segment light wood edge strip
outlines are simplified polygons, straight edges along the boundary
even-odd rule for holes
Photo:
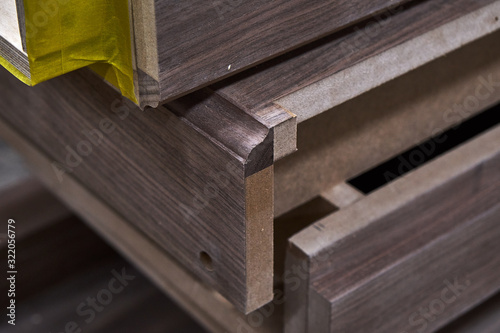
[[[128,258],[148,276],[156,285],[170,296],[181,306],[210,331],[223,333],[232,332],[275,333],[280,324],[278,316],[272,316],[262,325],[258,327],[253,327],[251,319],[240,312],[228,301],[222,296],[196,279],[186,271],[171,257],[157,246],[146,236],[108,206],[102,202],[69,174],[60,182],[54,171],[51,159],[10,126],[0,116],[0,137],[22,154],[27,162],[33,169],[34,174],[55,194],[96,231],[104,237],[120,252]]]
[[[324,191],[321,195],[323,198],[339,208],[344,208],[349,206],[360,200],[364,197],[364,194],[359,191],[355,188],[347,183],[343,183],[339,184],[328,190]]]
[[[304,121],[356,97],[389,81],[478,39],[500,29],[500,20],[497,19],[500,14],[500,0],[489,5],[390,49],[333,75],[277,100],[275,103],[280,105],[297,115],[299,123]]]
[[[320,233],[312,227],[308,228],[291,238],[291,242],[309,256],[313,257],[321,251],[347,236],[367,226],[373,221],[383,217],[399,209],[407,203],[439,186],[445,181],[453,179],[473,169],[482,163],[499,154],[500,126],[496,127],[462,146],[458,147],[437,159],[398,179],[354,204],[329,216],[317,222],[322,224],[322,232]]]
[[[290,117],[282,122],[278,124],[274,128],[274,161],[277,161],[297,151],[297,118],[295,114],[284,108],[276,104],[276,108],[277,107],[285,112]]]
[[[154,0],[131,0],[134,36],[135,42],[136,58],[139,69],[157,81],[159,81],[158,52],[156,34],[156,17]]]
[[[273,201],[274,197],[273,184],[273,176],[274,174],[273,165],[259,172],[246,178],[245,182],[246,190],[246,252],[247,264],[247,297],[246,312],[249,313],[258,309],[261,305],[272,301],[273,291],[273,259],[274,255],[273,238],[274,233],[273,228]]]

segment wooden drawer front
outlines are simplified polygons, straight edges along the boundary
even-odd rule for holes
[[[248,154],[267,137],[268,131],[264,126],[245,123],[245,129],[238,125],[239,119],[233,120],[234,127],[218,118],[230,133],[244,133],[236,148],[229,147],[222,141],[216,141],[187,119],[176,116],[166,109],[150,109],[143,112],[123,99],[106,84],[90,73],[75,72],[31,88],[18,81],[2,69],[0,73],[0,121],[3,125],[0,135],[16,147],[18,140],[9,132],[15,132],[34,144],[52,160],[52,173],[56,176],[55,187],[61,187],[68,178],[74,178],[163,248],[194,274],[225,296],[244,312],[252,310],[272,300],[272,198],[272,153],[265,164],[247,162]]]
[[[287,258],[287,271],[285,275],[286,295],[290,302],[287,306],[286,332],[432,332],[500,289],[500,241],[500,126],[497,126],[463,145],[332,214],[290,239],[292,245]],[[307,272],[307,278],[296,280],[297,267]]]

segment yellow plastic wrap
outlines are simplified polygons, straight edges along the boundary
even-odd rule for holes
[[[129,10],[129,0],[24,0],[24,5],[26,28],[26,45],[30,68],[31,78],[26,77],[2,58],[0,63],[25,83],[34,85],[77,69],[88,66],[118,88],[124,96],[137,103],[134,87]]]

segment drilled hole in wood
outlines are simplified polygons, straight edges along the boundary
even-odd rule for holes
[[[207,253],[203,251],[201,252],[200,253],[200,260],[204,266],[206,270],[211,272],[214,270],[213,263],[211,256]]]

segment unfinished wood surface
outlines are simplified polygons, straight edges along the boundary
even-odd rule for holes
[[[500,289],[499,253],[500,219],[500,127],[498,126],[475,139],[384,187],[352,205],[332,214],[291,238],[292,248],[287,259],[287,270],[294,269],[296,282],[287,284],[286,296],[289,301],[285,318],[286,332],[415,332],[431,332],[441,327],[490,296]]]
[[[26,159],[30,165],[37,166],[33,170],[40,179],[64,202],[93,228],[107,239],[110,243],[154,281],[159,288],[166,292],[179,304],[199,320],[206,327],[213,332],[252,332],[273,333],[282,331],[283,294],[277,294],[274,302],[264,308],[245,316],[219,294],[199,279],[195,278],[177,259],[171,256],[136,227],[133,222],[123,217],[112,209],[71,175],[67,175],[64,182],[60,182],[52,167],[52,159],[18,132],[4,122],[0,122],[0,132],[5,140],[9,141]],[[263,319],[262,325],[255,325]],[[267,315],[271,311],[272,315]]]
[[[337,107],[300,124],[298,128],[298,151],[275,164],[275,214],[278,216],[309,200],[319,194],[369,169],[411,147],[449,128],[500,101],[500,54],[499,33],[495,33],[450,54]]]
[[[0,116],[34,142],[53,159],[53,171],[62,183],[70,173],[87,186],[105,202],[125,216],[201,279],[219,291],[242,311],[248,312],[272,300],[272,229],[273,173],[269,172],[273,158],[272,133],[260,123],[233,113],[201,108],[198,113],[179,117],[165,109],[150,109],[143,112],[118,96],[112,89],[89,73],[76,72],[31,88],[25,86],[2,70],[0,88],[3,94],[0,103]],[[210,122],[232,135],[214,135],[204,130]],[[203,263],[208,256],[213,269]],[[259,205],[259,212],[251,205]]]

